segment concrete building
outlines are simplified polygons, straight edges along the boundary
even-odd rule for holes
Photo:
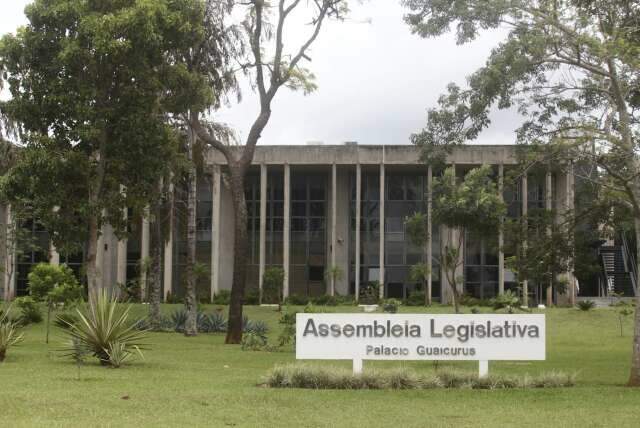
[[[343,295],[357,295],[363,284],[379,280],[387,297],[406,297],[415,287],[408,275],[411,265],[424,261],[432,266],[431,280],[435,300],[450,301],[446,280],[440,273],[441,237],[460,232],[433,223],[430,241],[423,249],[412,245],[404,232],[404,219],[415,212],[430,212],[432,171],[420,162],[419,150],[413,146],[369,146],[352,143],[343,145],[258,146],[247,182],[250,255],[247,270],[247,289],[260,289],[262,274],[268,266],[282,266],[285,271],[285,295],[320,295],[333,292]],[[225,159],[215,151],[207,154],[207,174],[198,185],[198,260],[209,269],[210,276],[198,284],[199,297],[206,298],[231,287],[233,265],[233,212],[230,193],[224,179]],[[558,215],[573,209],[575,180],[569,166],[557,172],[525,177],[514,187],[504,186],[503,176],[517,163],[515,146],[468,145],[456,149],[447,161],[460,177],[471,168],[484,164],[491,164],[508,207],[508,215],[517,217],[533,208],[557,209]],[[473,297],[488,298],[515,286],[515,276],[505,266],[500,244],[503,240],[503,232],[498,229],[492,239],[477,239],[472,236],[464,237],[464,266],[459,269],[465,280],[465,292]],[[104,228],[100,244],[99,266],[105,288],[137,278],[139,261],[149,255],[149,222],[145,219],[130,218],[132,233],[128,240],[118,241],[108,227]],[[3,233],[0,260],[5,268],[0,284],[12,297],[26,292],[26,276],[34,263],[49,260],[54,263],[67,263],[79,271],[83,256],[68,257],[58,254],[48,242],[47,233],[34,222],[28,225],[40,244],[40,250],[27,252],[16,258]],[[183,294],[182,280],[186,255],[184,222],[178,212],[174,219],[171,238],[165,248],[163,286],[165,297]],[[343,273],[333,285],[326,274],[334,266]],[[10,207],[1,207],[0,212],[3,227],[10,215]],[[531,286],[528,294],[531,299],[541,300],[540,291]]]

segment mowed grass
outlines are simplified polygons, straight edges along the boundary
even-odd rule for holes
[[[44,342],[44,324],[26,328],[26,340],[20,347],[12,349],[0,369],[0,427],[43,426],[87,427],[100,426],[161,427],[165,426],[252,427],[449,427],[485,426],[489,427],[580,426],[640,427],[640,390],[623,387],[629,372],[632,329],[631,316],[624,323],[624,337],[620,337],[618,318],[614,309],[600,309],[584,312],[574,309],[549,309],[547,313],[547,360],[543,362],[491,362],[491,372],[519,374],[559,370],[578,373],[577,387],[567,389],[486,391],[482,390],[374,391],[293,390],[271,389],[257,386],[262,376],[276,364],[295,360],[293,350],[273,353],[242,351],[239,346],[223,345],[224,335],[201,335],[192,339],[173,333],[155,333],[150,336],[151,349],[145,352],[145,358],[120,369],[103,368],[93,361],[81,368],[79,381],[76,365],[55,355],[63,340],[56,334],[48,346]],[[277,314],[273,308],[245,307],[245,313],[251,318],[269,322],[271,340],[275,341],[280,331]],[[365,362],[365,367],[406,366],[419,371],[433,371],[432,362]],[[477,363],[440,363],[440,364],[477,371]],[[322,308],[329,311],[353,312],[355,307]],[[136,305],[133,311],[138,316],[146,315],[146,306]],[[443,313],[452,311],[450,307],[434,307],[427,311]],[[164,305],[163,310],[168,314],[180,305]],[[402,312],[426,312],[424,308],[405,308]],[[322,362],[348,367],[351,362]]]

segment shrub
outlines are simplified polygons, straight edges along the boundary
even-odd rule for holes
[[[396,313],[398,310],[398,308],[401,303],[399,300],[395,299],[388,299],[384,301],[383,306],[383,311],[389,313]]]
[[[354,296],[346,295],[344,296],[340,295],[336,295],[335,298],[338,306],[339,305],[352,305],[356,304]]]
[[[262,338],[266,341],[268,333],[268,326],[265,322],[260,320],[254,321],[247,320],[244,326],[244,333],[250,334],[258,336]]]
[[[594,308],[595,308],[596,303],[594,301],[588,300],[582,300],[584,301],[579,301],[577,304],[578,308],[583,311],[588,311]]]
[[[360,290],[360,302],[363,304],[377,304],[379,300],[380,283],[376,281],[366,283]]]
[[[263,276],[263,296],[262,303],[279,304],[282,302],[283,287],[285,275],[284,270],[280,267],[271,266],[265,269]]]
[[[219,305],[228,305],[230,301],[230,291],[228,290],[219,290],[217,294],[215,295],[213,299],[213,303]]]
[[[299,306],[303,306],[308,304],[310,300],[309,298],[310,297],[293,294],[289,296],[285,299],[285,304],[290,305]]]
[[[338,304],[338,299],[334,296],[328,295],[327,294],[312,298],[310,299],[310,303],[321,306],[337,306]]]
[[[214,333],[221,333],[227,331],[227,321],[222,314],[218,312],[215,312],[207,316],[207,332]]]
[[[516,293],[510,290],[507,290],[501,295],[496,296],[495,298],[490,301],[492,307],[496,310],[504,308],[509,309],[516,308],[520,306],[520,300]]]
[[[42,322],[43,318],[40,308],[37,302],[31,297],[27,296],[21,297],[15,300],[16,305],[21,313],[19,320],[21,324],[26,325],[33,323],[37,324],[38,323]]]
[[[18,324],[9,318],[9,309],[0,312],[0,363],[5,360],[7,351],[12,347],[17,345],[22,341],[24,337],[22,333],[20,333]]]
[[[408,306],[423,306],[425,301],[425,293],[422,291],[412,291],[409,295],[405,300],[405,305]]]
[[[260,300],[259,291],[258,289],[251,289],[246,292],[243,304],[248,305],[258,305],[260,304]]]
[[[54,319],[54,324],[59,328],[64,329],[68,329],[79,322],[79,317],[72,313],[62,313],[57,315],[55,321]]]
[[[186,322],[187,318],[187,314],[186,309],[182,308],[176,310],[170,315],[170,319],[172,324],[172,329],[176,332],[184,332]]]
[[[109,295],[107,291],[103,290],[95,295],[90,301],[86,311],[76,310],[80,319],[76,324],[70,325],[66,333],[71,340],[76,340],[89,349],[102,365],[117,367],[132,356],[134,351],[142,356],[141,350],[147,337],[146,331],[136,331],[134,324],[129,321],[129,312],[131,307],[120,304],[115,297]]]
[[[263,385],[274,388],[340,389],[425,389],[448,388],[487,389],[540,388],[570,387],[575,385],[575,376],[559,372],[545,373],[538,376],[531,376],[527,375],[520,377],[501,375],[492,375],[485,378],[478,378],[476,373],[456,371],[439,371],[434,374],[421,374],[407,368],[398,368],[390,370],[368,370],[360,374],[353,374],[351,370],[344,368],[306,364],[276,365],[263,380]]]
[[[267,346],[267,338],[256,333],[250,332],[243,335],[241,343],[241,350],[249,350],[253,351],[262,350]]]

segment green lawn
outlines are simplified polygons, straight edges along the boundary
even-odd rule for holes
[[[179,334],[160,333],[151,335],[152,348],[145,353],[145,359],[120,369],[106,369],[93,362],[83,367],[78,381],[76,366],[54,355],[62,339],[54,337],[50,346],[44,345],[44,325],[28,327],[24,344],[11,350],[4,364],[0,365],[0,427],[39,426],[154,426],[291,426],[298,427],[333,426],[355,427],[510,426],[617,426],[640,427],[640,391],[623,387],[630,363],[632,319],[625,320],[625,337],[620,337],[616,313],[609,308],[583,312],[573,309],[552,309],[547,311],[547,362],[491,363],[491,372],[532,373],[554,370],[577,371],[579,385],[569,389],[489,391],[467,390],[396,391],[343,391],[273,390],[255,386],[273,364],[294,361],[294,351],[273,353],[242,351],[239,346],[224,346],[222,335],[204,335],[188,339]],[[278,315],[270,308],[246,307],[250,319],[261,319],[269,322],[273,339],[279,334]],[[426,371],[434,369],[430,362],[375,363],[379,366],[404,365]],[[147,308],[138,304],[134,313],[143,316]],[[476,370],[477,364],[462,363],[454,365]],[[352,311],[356,308],[326,308],[332,311]],[[423,308],[401,308],[408,312],[421,312]],[[450,308],[436,307],[433,312],[448,312]],[[166,305],[163,309],[168,313],[178,306]],[[375,364],[367,361],[364,368]]]

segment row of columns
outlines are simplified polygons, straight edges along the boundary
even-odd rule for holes
[[[222,181],[220,165],[215,165],[213,169],[212,204],[212,219],[211,282],[210,295],[211,299],[220,291],[220,240]],[[289,164],[284,164],[284,175],[283,270],[285,274],[283,295],[287,298],[290,288],[290,226],[291,180]],[[268,170],[267,165],[261,164],[260,170],[259,290],[261,294],[266,263],[266,229]],[[361,287],[361,235],[362,167],[358,162],[356,166],[355,241],[355,295],[357,300]],[[385,165],[379,164],[380,187],[380,242],[379,263],[380,297],[384,297],[385,257]],[[426,262],[429,272],[427,280],[427,292],[432,292],[432,198],[433,176],[432,168],[428,166],[427,175],[427,226],[429,231],[426,244]],[[336,266],[337,230],[337,167],[335,163],[331,166],[331,222],[330,257],[331,267]],[[173,213],[170,213],[169,237],[165,245],[164,256],[163,295],[166,300],[172,288],[173,270]],[[126,282],[127,240],[123,239],[117,243],[117,265],[116,278],[119,283]],[[499,248],[498,260],[499,268],[498,289],[500,294],[504,292],[505,274],[503,245],[504,241],[504,228],[500,227],[498,236]],[[150,250],[150,232],[148,216],[145,215],[142,221],[141,242],[141,260],[147,261]],[[15,263],[15,254],[9,254],[5,259],[4,283],[9,285],[8,292],[10,296],[15,295],[15,271],[8,263]],[[566,176],[564,194],[565,200],[560,203],[567,210],[573,210],[574,180],[571,169]],[[528,190],[527,175],[521,178],[522,192],[522,214],[525,219],[528,211]],[[551,173],[547,173],[545,203],[547,210],[552,208]],[[501,163],[498,167],[498,188],[502,196],[504,188],[504,167]],[[60,264],[60,255],[52,244],[50,251],[50,263]],[[147,287],[147,269],[141,269],[141,287],[144,294]],[[571,301],[575,300],[575,279],[569,274],[570,297]],[[523,304],[528,304],[528,281],[523,281]],[[329,292],[333,295],[336,291],[335,279],[332,274]],[[5,224],[11,224],[11,209],[7,206]],[[104,248],[104,243],[101,237],[100,249]],[[525,240],[524,244],[525,252],[527,244]],[[169,191],[173,193],[171,184]]]

